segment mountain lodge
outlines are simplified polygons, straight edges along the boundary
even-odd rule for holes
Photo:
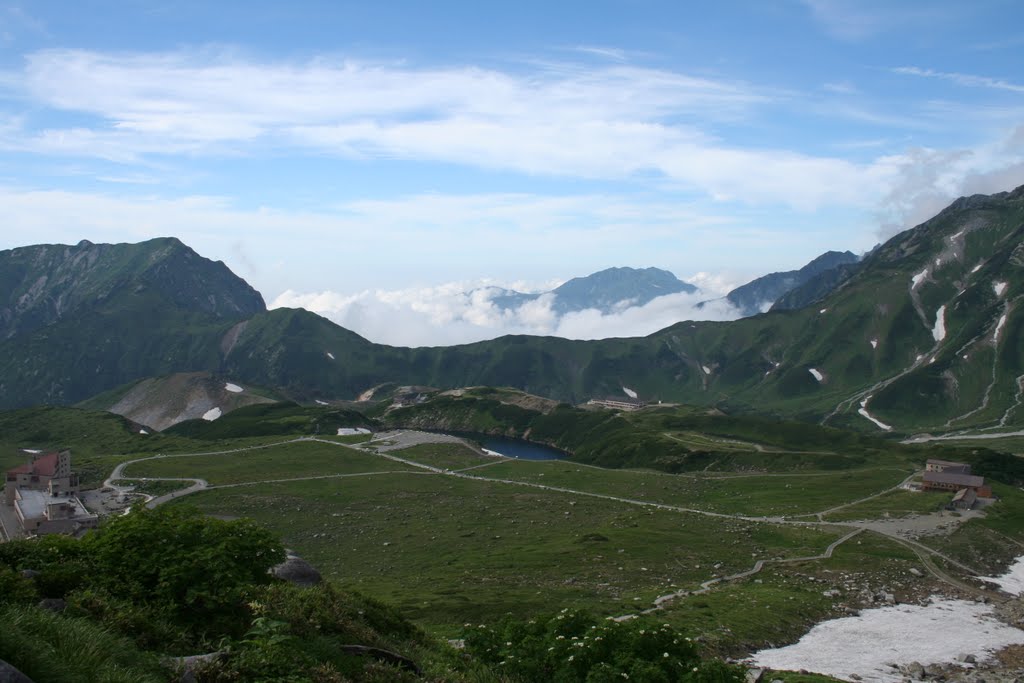
[[[4,494],[5,504],[14,508],[15,515],[25,534],[65,533],[70,534],[97,526],[98,516],[88,511],[78,497],[80,486],[78,476],[71,471],[71,454],[69,450],[64,451],[41,453],[30,451],[22,451],[33,458],[27,463],[7,471]]]

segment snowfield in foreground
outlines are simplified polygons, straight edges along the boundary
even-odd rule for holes
[[[959,654],[973,654],[980,662],[988,659],[996,651],[1013,644],[1024,644],[1024,631],[997,621],[991,605],[961,600],[938,599],[925,606],[901,605],[865,610],[858,616],[831,620],[818,624],[797,643],[786,647],[759,651],[750,658],[752,665],[780,670],[808,670],[846,680],[854,680],[853,675],[872,683],[900,683],[905,677],[889,664],[905,665],[916,661],[924,665],[936,663],[955,663]],[[1024,591],[1024,557],[1020,557],[1003,576],[989,579],[1007,591],[1018,594]]]

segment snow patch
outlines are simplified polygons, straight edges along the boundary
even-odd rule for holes
[[[224,388],[229,392],[236,393],[240,393],[244,391],[242,387],[239,386],[232,383],[226,383]]]
[[[955,662],[959,653],[973,654],[980,659],[989,658],[993,652],[1012,644],[1024,643],[1024,631],[1001,623],[993,616],[993,606],[967,601],[946,599],[934,601],[926,606],[902,605],[865,610],[858,616],[830,620],[817,625],[796,644],[781,648],[760,651],[751,658],[755,666],[784,670],[804,669],[848,680],[855,674],[870,683],[900,683],[904,676],[887,663],[906,664],[916,661],[926,664]]]
[[[319,400],[315,400],[315,403],[322,406],[328,406],[329,404],[330,403]]]
[[[1001,331],[1007,320],[1007,315],[1005,312],[1000,318],[995,329],[994,336],[994,340],[998,341]]]
[[[636,399],[638,398],[638,394],[633,390],[623,386],[622,389],[623,391],[629,398]]]
[[[370,430],[363,428],[338,428],[337,435],[340,436],[345,436],[360,435],[371,434]]]
[[[702,365],[702,369],[704,373],[710,375],[712,371],[711,370],[708,366]]]
[[[326,352],[326,355],[329,359],[334,360],[335,360],[335,356],[330,352]]]
[[[941,342],[946,336],[945,320],[945,312],[946,306],[942,305],[936,312],[936,321],[932,332],[934,340],[937,342]]]
[[[955,240],[963,235],[965,231],[963,230],[962,230],[949,237],[950,242]]]
[[[222,410],[218,407],[214,407],[203,414],[202,419],[209,421],[213,421],[217,419],[222,416]]]
[[[942,262],[940,258],[936,258],[935,261],[935,265],[936,267],[940,266]]]
[[[824,308],[819,310],[819,314],[823,314],[827,312],[829,310],[826,308]]]
[[[876,349],[878,345],[878,341],[877,339],[873,339],[869,341],[873,349]]]
[[[42,452],[41,450],[35,449],[22,449],[24,453],[34,454],[38,454]]]
[[[978,264],[972,268],[971,273],[975,273],[982,268],[982,264],[980,263]]]
[[[144,429],[140,429],[139,432],[140,435],[148,435],[149,433],[148,431]]]
[[[1007,287],[1007,282],[993,282],[993,289],[997,297],[1001,297],[1005,291]]]
[[[918,287],[923,280],[927,277],[928,273],[928,269],[927,268],[912,277],[912,288]]]
[[[891,431],[892,427],[882,422],[870,414],[867,410],[867,405],[871,397],[869,396],[860,402],[860,407],[858,411],[858,414],[872,422],[877,426],[885,431]]]
[[[815,378],[819,383],[823,381],[823,374],[818,370],[814,368],[810,368],[809,371]]]
[[[982,580],[997,585],[1006,592],[1015,595],[1019,595],[1024,594],[1024,556],[1018,558],[1008,569],[1007,573],[999,577],[978,577]]]

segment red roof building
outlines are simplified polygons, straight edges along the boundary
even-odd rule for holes
[[[59,453],[55,452],[51,452],[37,457],[31,462],[30,462],[7,471],[7,478],[11,479],[12,475],[24,474],[38,476],[49,477],[53,477],[58,469],[59,459]]]

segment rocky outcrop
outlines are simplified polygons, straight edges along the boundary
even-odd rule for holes
[[[269,569],[270,573],[275,577],[301,587],[311,587],[322,583],[322,576],[311,564],[291,551],[287,551],[286,561]]]
[[[0,683],[34,683],[31,679],[12,665],[0,659]]]

